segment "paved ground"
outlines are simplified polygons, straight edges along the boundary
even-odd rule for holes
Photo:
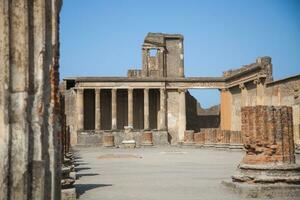
[[[193,149],[169,147],[167,148],[118,149],[88,148],[78,148],[75,150],[78,157],[77,176],[76,187],[78,194],[78,198],[84,200],[188,200],[197,200],[201,199],[208,200],[236,200],[240,198],[225,189],[220,183],[223,180],[228,180],[235,170],[243,154],[242,152],[232,152],[203,149]]]

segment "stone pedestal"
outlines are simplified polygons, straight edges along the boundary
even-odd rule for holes
[[[230,131],[222,130],[218,129],[220,130],[217,130],[217,141],[216,148],[224,149],[229,147],[230,141]]]
[[[246,154],[238,168],[237,174],[232,177],[232,185],[236,188],[243,188],[244,192],[248,192],[251,193],[251,190],[247,191],[247,187],[239,187],[242,185],[252,185],[262,188],[261,190],[268,190],[271,195],[273,190],[278,186],[288,188],[291,186],[300,192],[300,165],[295,164],[293,133],[292,122],[292,111],[291,107],[283,106],[273,107],[275,106],[256,106],[254,107],[242,107],[242,129],[244,145],[246,150]]]
[[[153,136],[151,131],[144,131],[142,134],[142,146],[153,146]]]
[[[206,128],[208,129],[203,129],[205,137],[205,142],[203,146],[206,147],[215,147],[216,143],[217,134],[216,129],[210,128]]]
[[[103,135],[103,140],[102,143],[103,141],[103,146],[106,147],[114,147],[114,135],[110,134],[107,134]]]
[[[136,141],[134,140],[133,133],[132,134],[133,127],[131,126],[126,126],[124,127],[125,131],[124,133],[125,135],[124,140],[122,142],[123,147],[128,148],[135,148],[136,146]]]
[[[242,135],[241,131],[230,131],[230,142],[229,149],[234,150],[241,150],[245,147],[243,147]]]
[[[194,145],[195,144],[194,137],[194,130],[186,130],[184,133],[184,141],[183,145],[188,146]]]

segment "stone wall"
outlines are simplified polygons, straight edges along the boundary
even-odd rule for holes
[[[199,132],[201,128],[219,128],[220,126],[220,113],[219,109],[214,110],[210,109],[202,109],[198,101],[188,92],[186,94],[186,129],[189,130],[194,130],[195,132]]]
[[[44,1],[46,0],[30,1],[17,0],[13,1],[0,1],[0,9],[0,96],[0,193],[2,199],[60,199],[60,147],[59,104],[58,87],[59,75],[58,71],[59,49],[59,14],[61,6],[61,1],[57,0]]]
[[[255,64],[243,67],[237,70],[230,71],[223,76],[227,77],[234,76],[239,76],[240,80],[236,81],[236,85],[231,87],[225,91],[221,92],[221,126],[222,130],[241,131],[241,107],[246,106],[264,105],[287,106],[293,106],[294,130],[294,136],[295,144],[299,146],[300,144],[300,118],[299,113],[300,97],[300,75],[298,75],[275,81],[272,80],[272,67],[270,63],[270,59],[266,59],[266,65],[264,65],[264,60],[259,61]],[[250,73],[246,72],[256,68],[260,65],[262,65],[262,71],[258,70]],[[249,81],[244,81],[250,78],[248,77],[257,77],[256,79]],[[265,78],[264,73],[268,73]],[[262,79],[258,77],[262,75]],[[231,112],[231,116],[227,115]],[[225,92],[229,90],[229,93]]]

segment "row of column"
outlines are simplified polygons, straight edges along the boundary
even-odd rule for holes
[[[77,113],[78,117],[77,122],[78,130],[84,130],[84,89],[77,89]],[[160,89],[160,104],[159,119],[158,130],[166,130],[166,100],[165,89]],[[95,130],[101,130],[101,114],[100,103],[101,105],[100,98],[100,93],[101,89],[95,89]],[[111,89],[111,100],[112,126],[112,130],[117,129],[117,89]],[[149,129],[149,89],[145,87],[144,92],[144,129],[147,130]],[[133,89],[129,87],[128,92],[128,126],[133,127]]]

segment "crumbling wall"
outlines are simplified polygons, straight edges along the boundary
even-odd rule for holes
[[[2,199],[60,199],[60,146],[59,105],[58,87],[59,75],[58,71],[59,49],[59,14],[61,6],[61,0],[46,0],[30,1],[17,0],[13,1],[0,1],[0,9],[0,96],[0,192]]]

